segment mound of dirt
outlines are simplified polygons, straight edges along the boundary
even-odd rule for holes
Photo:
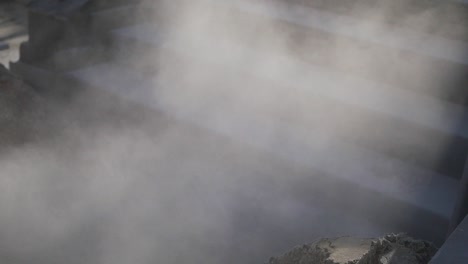
[[[404,234],[392,234],[376,239],[367,239],[348,237],[344,237],[329,239],[322,239],[315,243],[297,247],[282,256],[269,259],[268,264],[426,264],[436,252],[436,248],[429,242],[414,239]]]

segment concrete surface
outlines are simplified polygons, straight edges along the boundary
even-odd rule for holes
[[[468,263],[468,215],[464,220],[455,230],[450,236],[434,257],[429,264],[463,264]]]

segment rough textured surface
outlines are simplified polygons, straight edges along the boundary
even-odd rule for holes
[[[432,257],[433,257],[437,250],[431,243],[425,241],[417,240],[403,234],[394,235],[392,234],[379,239],[371,245],[371,249],[361,260],[358,264],[419,264],[428,263]]]
[[[414,239],[406,235],[402,234],[395,235],[391,234],[378,239],[363,239],[359,238],[345,237],[330,239],[322,239],[315,243],[298,247],[280,257],[270,259],[269,264],[419,264],[428,263],[431,258],[436,252],[436,248],[429,242]]]
[[[309,245],[305,245],[294,248],[293,250],[280,257],[270,259],[269,264],[329,264],[340,263],[338,264],[356,263],[369,251],[372,243],[372,239],[364,239],[348,237],[340,237],[342,238],[326,239],[322,239],[315,243]]]

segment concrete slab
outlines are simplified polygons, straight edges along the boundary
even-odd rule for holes
[[[464,220],[455,230],[450,236],[444,244],[439,250],[429,264],[461,264],[468,263],[468,215]]]

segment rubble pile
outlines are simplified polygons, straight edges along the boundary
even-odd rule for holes
[[[376,239],[367,239],[348,237],[344,237],[329,239],[322,239],[315,243],[297,247],[282,256],[271,258],[267,264],[427,264],[437,251],[437,249],[431,243],[424,241],[414,239],[404,234],[392,234]]]

